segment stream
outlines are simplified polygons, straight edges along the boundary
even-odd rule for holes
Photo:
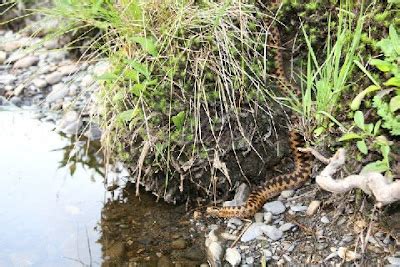
[[[158,262],[182,262],[189,266],[201,263],[204,256],[199,248],[199,244],[193,241],[189,222],[181,219],[185,212],[183,207],[177,207],[155,202],[155,197],[143,192],[140,201],[134,195],[134,185],[122,179],[124,187],[116,190],[115,196],[105,189],[103,159],[99,151],[100,145],[94,142],[87,146],[88,142],[56,133],[54,123],[38,120],[38,111],[17,109],[11,110],[0,110],[0,172],[1,182],[0,223],[1,227],[0,244],[0,266],[97,266],[106,264],[145,263],[139,266],[152,266]]]

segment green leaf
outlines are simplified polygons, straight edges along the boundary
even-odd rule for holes
[[[370,64],[373,66],[375,66],[380,70],[384,72],[386,72],[391,71],[393,67],[392,63],[383,60],[377,59],[371,59]]]
[[[139,97],[145,90],[146,86],[143,84],[135,84],[130,88],[130,92],[131,92],[137,96]]]
[[[137,61],[133,60],[127,60],[127,63],[135,70],[139,73],[140,73],[146,76],[147,79],[149,79],[150,73],[146,65],[143,64]]]
[[[367,153],[368,155],[368,149],[366,144],[364,140],[360,140],[356,142],[356,145],[360,152],[366,155]]]
[[[368,93],[379,90],[382,87],[374,85],[370,85],[356,96],[353,100],[350,106],[351,109],[354,110],[358,110],[360,106],[361,102]]]
[[[387,143],[386,145],[381,145],[381,148],[380,148],[382,155],[384,159],[384,161],[388,161],[389,159],[390,147]]]
[[[338,141],[346,141],[354,139],[361,139],[362,137],[361,135],[351,132],[349,133],[347,133],[342,136]]]
[[[354,121],[356,125],[357,126],[361,129],[364,130],[365,128],[364,121],[364,117],[363,112],[358,110],[358,111],[355,112],[354,117]]]
[[[156,56],[158,55],[158,51],[156,45],[156,43],[154,39],[149,37],[148,38],[142,37],[136,36],[138,37],[132,37],[131,39],[132,41],[137,43],[141,46],[143,50],[155,57]]]
[[[315,138],[316,137],[317,137],[321,135],[325,130],[325,128],[321,126],[321,127],[316,128],[314,131]]]
[[[177,115],[171,117],[172,121],[178,130],[182,129],[184,123],[185,115],[185,111],[182,111],[177,114]]]
[[[393,86],[400,87],[400,77],[396,77],[398,76],[394,77],[393,77],[388,80],[383,84],[386,86]]]
[[[364,129],[365,127],[365,132],[366,132],[371,135],[373,131],[374,126],[373,123],[368,123],[370,124],[365,124],[365,125]]]
[[[118,77],[119,76],[111,72],[106,72],[101,75],[96,77],[97,80],[101,80],[112,81],[117,79]]]
[[[397,54],[392,44],[391,40],[386,38],[387,39],[383,39],[378,42],[377,45],[383,52],[385,56],[386,57],[392,59],[396,58]]]
[[[128,122],[130,122],[133,118],[137,116],[139,112],[139,109],[135,108],[136,109],[130,109],[122,112],[117,115],[117,120],[118,120],[125,123]]]
[[[131,69],[128,69],[124,71],[124,74],[125,78],[126,78],[133,81],[133,82],[138,83],[140,82],[139,76],[139,72],[136,71]]]
[[[389,104],[390,110],[392,112],[394,112],[400,109],[400,97],[399,95],[397,96],[392,97]]]
[[[113,102],[116,103],[124,99],[125,94],[121,91],[119,91],[116,93],[115,94],[112,99]]]
[[[363,167],[363,168],[361,171],[361,173],[370,172],[380,172],[378,173],[384,172],[388,170],[388,166],[387,166],[386,162],[384,162],[379,160],[371,163],[370,163]]]
[[[390,39],[392,43],[392,45],[394,49],[397,53],[399,56],[400,54],[400,37],[399,37],[393,24],[392,23],[389,27],[389,33]]]
[[[378,133],[382,122],[382,120],[378,120],[380,121],[376,122],[375,126],[374,127],[373,134],[375,137]]]

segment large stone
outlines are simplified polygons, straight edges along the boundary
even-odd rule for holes
[[[27,56],[18,60],[14,63],[13,68],[17,68],[15,69],[22,68],[26,68],[36,64],[39,60],[40,59],[36,56]]]
[[[82,123],[79,117],[79,113],[75,111],[67,111],[69,112],[65,113],[61,120],[60,119],[57,123],[57,130],[67,134],[77,134],[79,131],[80,127]]]
[[[40,88],[44,88],[48,85],[46,81],[46,80],[39,78],[35,78],[37,79],[32,80],[32,83],[35,87]]]
[[[69,65],[65,65],[58,67],[57,71],[63,74],[64,75],[69,75],[73,74],[79,70],[78,66],[75,64],[67,64]]]
[[[45,77],[45,81],[46,80],[48,84],[52,85],[57,83],[60,82],[63,76],[63,73],[59,72],[60,71],[57,71],[53,72],[49,74]]]
[[[241,257],[240,253],[237,248],[227,248],[225,255],[225,257],[226,261],[230,263],[232,267],[233,266],[238,266],[241,262]]]
[[[266,212],[270,212],[274,215],[278,215],[284,212],[286,209],[284,205],[281,201],[273,201],[271,202],[267,202],[263,207]]]
[[[241,239],[242,242],[247,242],[255,239],[265,234],[268,237],[274,241],[281,239],[283,235],[283,232],[274,226],[267,225],[263,223],[253,223],[245,232],[242,236]]]

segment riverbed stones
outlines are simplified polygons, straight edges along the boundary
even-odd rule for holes
[[[39,57],[31,55],[29,56],[27,56],[16,61],[13,66],[14,69],[26,68],[36,64],[39,60]]]
[[[50,103],[54,102],[63,98],[68,94],[69,90],[67,86],[63,84],[59,83],[52,86],[52,90],[48,96],[46,98],[46,102]]]
[[[278,215],[283,213],[286,209],[284,204],[280,201],[273,201],[271,202],[267,202],[263,207],[265,211],[270,212],[274,215]]]
[[[226,261],[230,263],[232,267],[233,266],[238,266],[241,262],[241,255],[238,249],[236,248],[227,248],[225,255],[225,257]]]
[[[45,79],[48,84],[52,85],[57,83],[60,82],[63,76],[63,73],[58,71],[56,71],[51,73],[47,75],[46,75]]]
[[[244,233],[241,238],[242,243],[243,242],[247,242],[255,239],[260,237],[264,234],[269,238],[273,240],[274,241],[281,239],[283,235],[283,232],[274,226],[267,225],[263,223],[253,223]]]
[[[46,87],[48,85],[45,79],[40,78],[36,78],[32,80],[32,84],[36,87],[41,89]]]
[[[17,78],[15,75],[11,74],[0,74],[0,84],[7,85],[9,85],[13,83]]]

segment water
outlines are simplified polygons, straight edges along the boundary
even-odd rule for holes
[[[71,161],[65,166],[65,158],[68,153],[65,148],[71,147],[71,139],[63,137],[53,131],[53,124],[40,122],[32,117],[32,111],[18,112],[0,111],[0,233],[0,266],[63,266],[99,265],[101,257],[101,246],[97,241],[100,233],[94,229],[100,219],[101,210],[103,206],[105,194],[103,178],[99,172],[84,164],[75,164]]]
[[[91,143],[88,147],[86,141],[60,135],[54,129],[54,124],[38,121],[34,111],[0,111],[0,266],[120,266],[129,263],[140,266],[153,266],[159,264],[168,264],[174,262],[180,266],[194,266],[204,262],[205,257],[201,248],[202,240],[199,233],[191,227],[184,206],[172,206],[162,202],[156,203],[153,195],[142,192],[140,200],[135,196],[135,186],[123,179],[119,180],[119,187],[113,195],[105,189],[103,161],[98,143]],[[186,243],[184,248],[175,249],[173,244],[178,241]]]

